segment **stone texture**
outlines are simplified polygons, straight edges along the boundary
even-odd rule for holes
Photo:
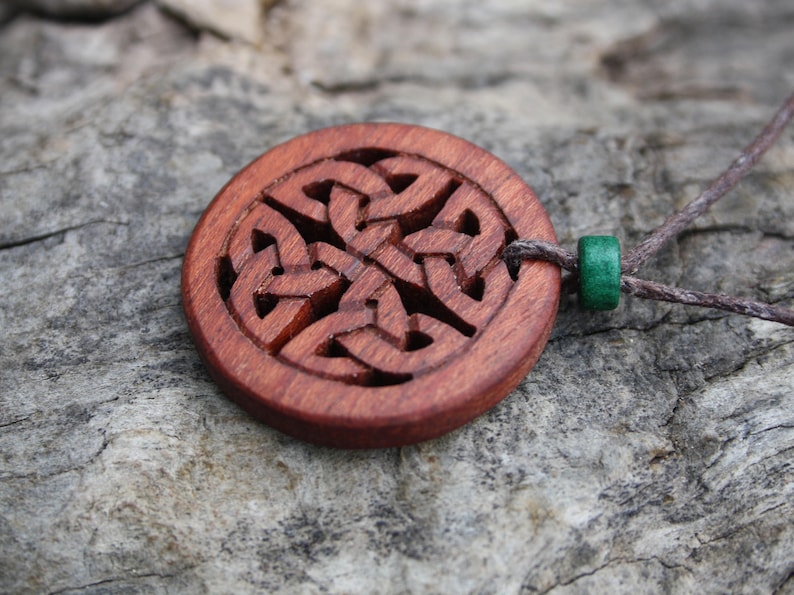
[[[794,592],[794,471],[794,333],[783,326],[706,311],[626,299],[616,312],[591,314],[564,302],[551,342],[533,372],[506,401],[473,423],[438,440],[400,449],[354,453],[311,447],[257,424],[224,398],[208,378],[189,339],[179,303],[180,260],[192,227],[212,196],[235,171],[273,144],[316,127],[361,120],[394,120],[432,126],[466,137],[501,156],[538,191],[566,247],[584,233],[613,233],[630,246],[730,162],[794,86],[790,62],[794,14],[789,1],[677,0],[667,3],[603,0],[560,3],[306,0],[280,3],[267,14],[258,48],[189,32],[149,3],[102,25],[66,24],[19,15],[0,29],[0,346],[0,591],[19,593],[187,592],[382,593]],[[794,296],[794,130],[789,130],[748,180],[640,273],[679,286],[791,301]]]
[[[160,6],[197,29],[210,31],[228,39],[238,40],[258,45],[262,40],[265,9],[276,0],[157,0]]]
[[[5,4],[0,3],[0,25],[1,25],[15,16],[18,10],[13,6]]]
[[[111,16],[125,11],[142,0],[2,0],[23,10],[31,10],[46,15],[57,17],[73,17],[82,18],[86,17],[95,18]]]

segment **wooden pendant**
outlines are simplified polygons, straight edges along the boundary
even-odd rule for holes
[[[441,435],[475,418],[506,396],[532,368],[546,343],[556,314],[560,285],[559,267],[544,262],[525,263],[513,279],[500,256],[506,245],[517,237],[556,241],[552,225],[532,190],[505,164],[487,152],[459,138],[435,130],[399,124],[358,124],[325,129],[300,136],[267,152],[242,170],[220,191],[197,224],[186,252],[182,280],[183,303],[190,330],[203,360],[221,389],[248,412],[279,430],[313,443],[354,448],[406,445]]]

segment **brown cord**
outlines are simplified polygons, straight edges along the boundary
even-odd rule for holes
[[[794,326],[794,310],[738,297],[704,293],[671,287],[625,275],[634,272],[666,243],[678,234],[747,175],[764,154],[775,142],[794,115],[794,94],[792,94],[755,140],[743,150],[737,159],[693,201],[673,215],[621,259],[621,291],[643,298],[720,309],[726,311],[760,318]],[[511,271],[516,272],[523,259],[542,260],[552,262],[574,274],[564,284],[570,287],[570,281],[578,275],[578,258],[575,254],[549,242],[522,239],[515,241],[506,247],[503,256]]]
[[[770,147],[774,144],[794,114],[794,94],[792,94],[753,142],[745,148],[724,173],[711,183],[699,196],[680,211],[670,216],[666,221],[626,255],[622,260],[622,271],[632,274],[649,258],[654,254],[668,241],[677,235],[746,176]]]
[[[737,297],[699,292],[666,286],[661,284],[628,276],[621,276],[621,291],[643,298],[713,308],[781,323],[790,326],[794,326],[794,310],[779,306]]]

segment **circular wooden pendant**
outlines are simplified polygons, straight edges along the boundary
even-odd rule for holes
[[[531,369],[545,345],[557,310],[560,285],[559,267],[546,263],[525,263],[513,279],[500,256],[506,245],[517,237],[556,241],[551,222],[533,192],[509,167],[488,152],[452,135],[420,127],[395,124],[359,124],[314,131],[274,148],[240,171],[216,196],[196,226],[185,257],[182,280],[183,303],[191,333],[212,376],[226,394],[253,415],[280,430],[311,442],[342,447],[379,447],[404,445],[439,436],[469,421],[503,399]]]

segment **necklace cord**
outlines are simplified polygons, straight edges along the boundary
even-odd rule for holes
[[[722,174],[716,179],[695,199],[670,217],[621,259],[621,291],[641,298],[713,308],[781,323],[790,326],[794,326],[794,310],[779,306],[738,297],[700,292],[667,286],[631,276],[639,267],[735,186],[748,174],[766,152],[776,141],[794,115],[794,94],[792,94],[760,133],[740,154]],[[574,289],[578,276],[578,258],[576,254],[550,242],[527,239],[518,239],[505,248],[503,256],[512,274],[516,274],[523,260],[541,260],[551,262],[572,273],[563,283],[563,291]]]

